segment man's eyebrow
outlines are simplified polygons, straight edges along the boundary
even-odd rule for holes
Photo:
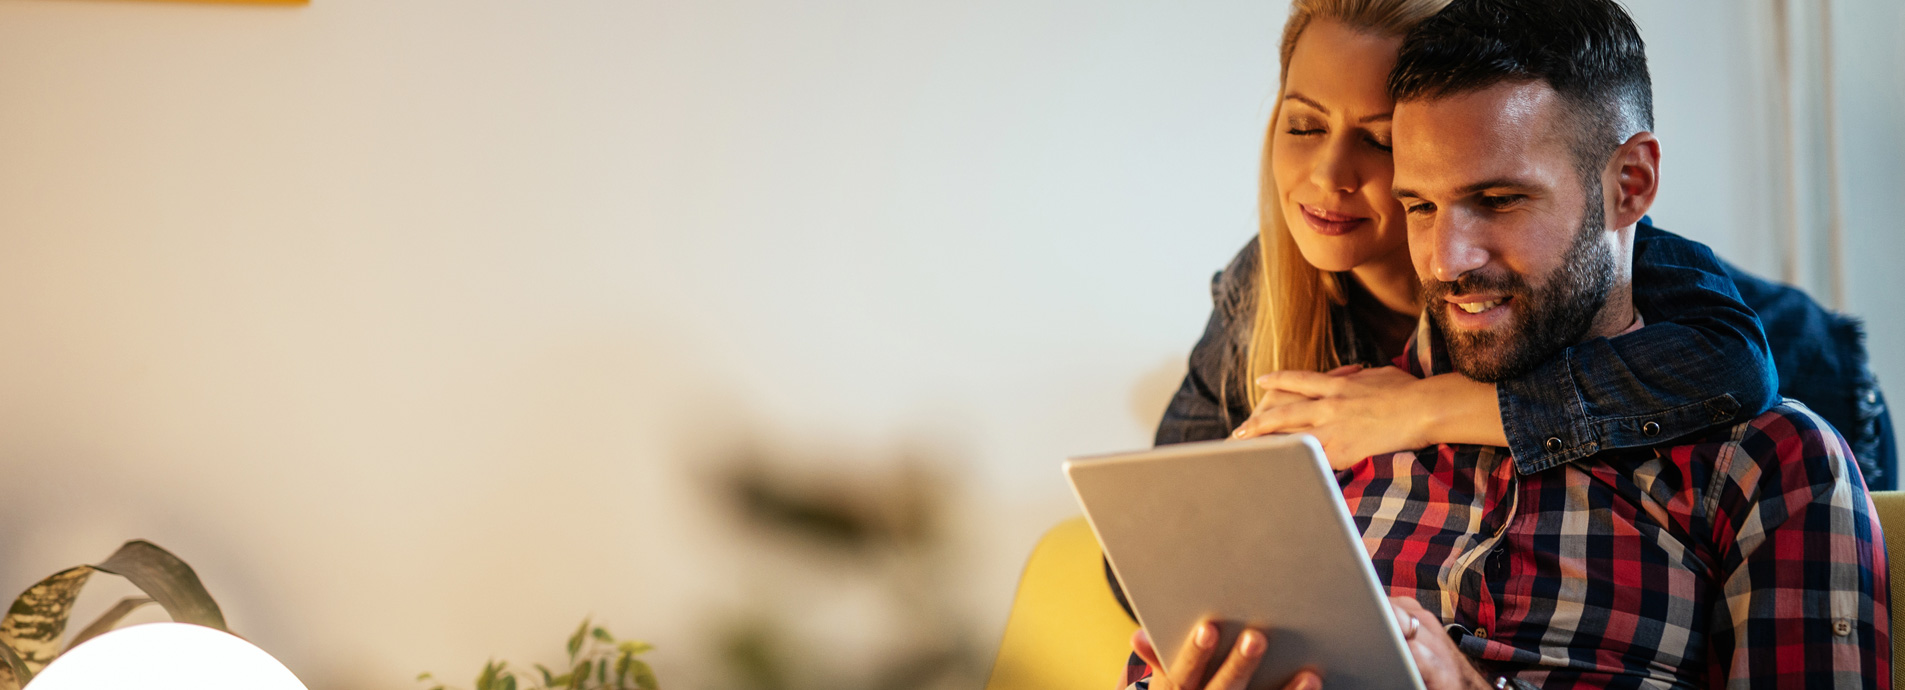
[[[1540,186],[1508,178],[1497,178],[1469,184],[1456,190],[1455,196],[1469,196],[1486,190],[1499,189],[1530,192],[1541,190]],[[1424,199],[1421,193],[1413,189],[1397,187],[1392,189],[1392,196],[1398,199],[1409,198]]]
[[[1492,189],[1507,189],[1521,191],[1534,191],[1540,186],[1509,178],[1494,178],[1465,185],[1457,190],[1458,195],[1466,196]]]
[[[1383,113],[1367,116],[1359,120],[1359,123],[1366,124],[1377,122],[1386,122],[1392,120],[1392,113]]]

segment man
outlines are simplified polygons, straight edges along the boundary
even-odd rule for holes
[[[1887,556],[1865,487],[1839,434],[1804,406],[1788,401],[1751,420],[1632,450],[1604,451],[1545,468],[1520,468],[1505,448],[1450,445],[1373,457],[1339,474],[1339,483],[1429,687],[1891,687]],[[1416,377],[1455,370],[1484,382],[1515,376],[1585,339],[1616,336],[1641,325],[1630,294],[1629,264],[1635,228],[1658,192],[1660,147],[1652,133],[1651,95],[1639,31],[1613,0],[1458,0],[1407,38],[1393,75],[1396,192],[1408,213],[1411,248],[1428,307],[1401,364]],[[1207,688],[1241,688],[1268,643],[1251,631],[1228,654],[1209,648],[1213,636],[1193,634],[1169,678],[1151,678],[1153,690],[1195,688],[1206,664],[1219,664]],[[1158,668],[1158,652],[1140,638],[1136,650],[1150,668]],[[1316,688],[1319,678],[1305,672],[1290,687]]]

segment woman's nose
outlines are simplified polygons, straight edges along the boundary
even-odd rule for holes
[[[1355,161],[1345,138],[1336,138],[1323,148],[1312,170],[1312,182],[1320,188],[1334,192],[1353,192],[1361,185],[1361,178],[1356,169]]]

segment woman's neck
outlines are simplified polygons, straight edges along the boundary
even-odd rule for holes
[[[1413,322],[1423,309],[1419,293],[1420,285],[1405,244],[1397,253],[1367,262],[1350,270],[1352,274],[1366,292],[1388,310]]]

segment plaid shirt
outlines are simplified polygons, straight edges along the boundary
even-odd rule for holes
[[[1484,672],[1545,688],[1604,687],[1891,687],[1887,560],[1880,525],[1845,443],[1831,427],[1802,405],[1790,400],[1753,419],[1645,449],[1601,453],[1529,474],[1520,474],[1506,448],[1454,444],[1372,457],[1337,475],[1379,577],[1394,596],[1412,596],[1447,625],[1461,650]],[[1432,329],[1423,328],[1397,363],[1416,375],[1453,371],[1444,354],[1418,345]],[[1146,688],[1149,670],[1134,658],[1125,675],[1127,685]]]

